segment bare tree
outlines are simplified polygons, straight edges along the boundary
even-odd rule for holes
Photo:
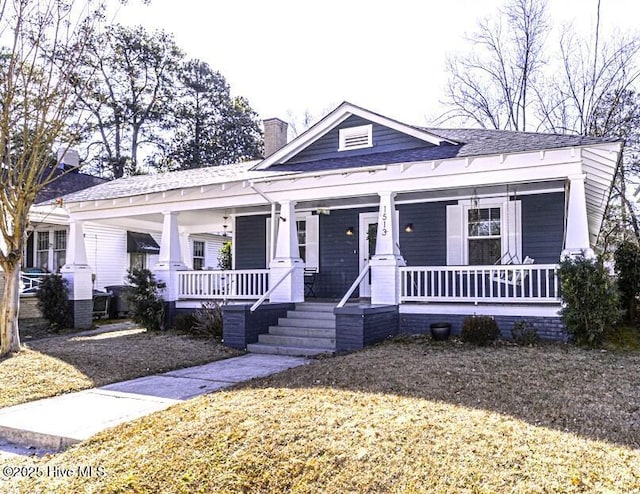
[[[183,55],[170,34],[160,30],[150,33],[140,26],[132,28],[112,24],[103,32],[94,35],[73,78],[80,107],[91,115],[91,130],[96,138],[90,147],[99,149],[98,158],[105,163],[107,174],[115,178],[134,173],[139,173],[139,149],[146,144],[156,146],[155,140],[169,111],[168,106],[176,97],[177,77]]]
[[[446,91],[446,102],[452,109],[443,116],[445,120],[454,119],[473,122],[477,125],[498,129],[527,130],[533,88],[545,62],[543,50],[550,29],[546,14],[546,3],[541,0],[510,0],[494,19],[485,18],[479,22],[477,32],[467,37],[471,47],[470,53],[463,56],[451,56],[446,60],[450,77]]]
[[[0,78],[0,176],[2,184],[0,191],[0,266],[4,272],[5,284],[0,311],[0,356],[20,350],[18,325],[20,270],[29,210],[39,191],[61,175],[51,163],[51,152],[56,142],[65,139],[74,105],[72,89],[67,75],[73,71],[78,61],[78,55],[86,48],[86,42],[101,14],[100,3],[87,0],[77,5],[73,0],[1,0],[0,5],[0,37],[11,44],[0,52],[1,73]]]

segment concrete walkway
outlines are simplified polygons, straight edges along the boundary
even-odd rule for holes
[[[0,409],[0,459],[17,454],[41,454],[57,451],[84,440],[101,431],[169,407],[182,401],[234,385],[254,378],[267,376],[290,368],[306,364],[308,360],[296,357],[256,354],[248,354],[198,366],[113,384]]]

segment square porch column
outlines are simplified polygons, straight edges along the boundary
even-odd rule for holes
[[[304,262],[299,256],[299,249],[295,210],[295,202],[289,201],[281,201],[280,214],[278,221],[278,229],[275,256],[269,265],[269,286],[274,287],[293,267],[293,272],[283,280],[277,288],[271,293],[270,302],[275,303],[292,303],[304,301]]]
[[[60,272],[63,278],[69,283],[69,297],[73,320],[74,328],[85,329],[92,327],[93,321],[93,291],[92,268],[88,266],[82,221],[70,220],[69,229],[69,238],[66,255],[66,262],[61,268]]]
[[[565,241],[564,249],[562,253],[562,257],[576,255],[580,255],[584,252],[585,257],[590,258],[596,256],[590,245],[588,219],[586,205],[585,184],[586,174],[568,176],[569,184],[569,192],[567,214]]]
[[[391,192],[379,192],[380,201],[376,242],[376,251],[369,263],[371,271],[371,304],[398,305],[400,301],[400,276],[399,267],[407,265],[401,255],[397,241],[399,237],[398,220],[396,213],[394,199],[396,194]]]
[[[158,282],[165,284],[162,294],[165,304],[165,320],[170,322],[174,319],[176,301],[179,295],[178,276],[178,272],[188,269],[182,259],[181,244],[178,225],[178,212],[168,211],[163,213],[163,228],[158,261],[154,267],[153,271]]]

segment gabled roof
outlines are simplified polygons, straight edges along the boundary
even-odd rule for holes
[[[302,134],[276,152],[259,163],[254,170],[264,170],[275,164],[285,162],[352,116],[357,116],[370,121],[393,129],[431,144],[438,145],[445,143],[456,144],[456,142],[434,134],[427,129],[411,126],[373,112],[347,102],[343,103]]]
[[[67,172],[59,171],[60,174],[64,173],[54,181],[44,187],[38,194],[35,201],[36,204],[48,203],[66,195],[107,182],[102,178],[74,171]]]

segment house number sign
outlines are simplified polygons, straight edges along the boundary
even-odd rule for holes
[[[387,215],[387,207],[383,205],[383,212],[381,216],[382,224],[381,236],[386,236],[388,232],[386,225]]]

